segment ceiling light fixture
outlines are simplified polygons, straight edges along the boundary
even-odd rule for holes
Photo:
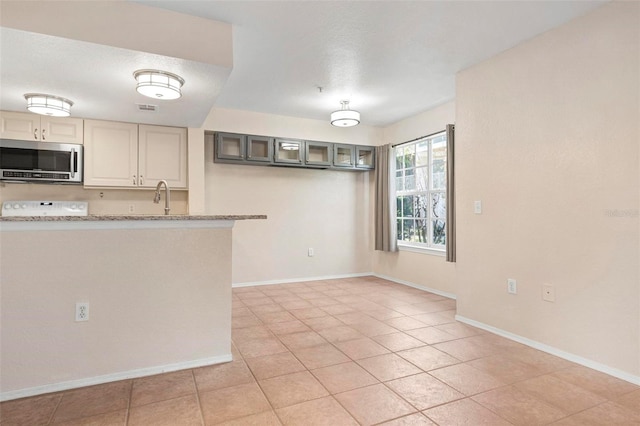
[[[51,116],[60,117],[66,117],[70,116],[70,108],[73,104],[73,102],[64,98],[50,95],[42,94],[29,93],[24,95],[24,96],[27,101],[27,110],[34,113]]]
[[[136,90],[143,95],[156,99],[169,100],[177,99],[181,97],[181,88],[185,80],[178,75],[163,71],[145,69],[136,71],[133,74],[137,82]]]
[[[341,104],[341,110],[335,111],[331,113],[331,124],[338,127],[349,127],[358,125],[360,122],[360,113],[357,111],[349,109],[349,101],[344,100],[340,102]]]

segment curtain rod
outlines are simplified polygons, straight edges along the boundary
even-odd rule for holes
[[[445,128],[444,130],[438,131],[425,136],[423,136],[407,141],[391,145],[392,148],[394,148],[398,146],[410,143],[436,135],[447,131],[446,130]]]

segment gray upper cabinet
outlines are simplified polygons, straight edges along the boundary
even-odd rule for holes
[[[332,152],[333,144],[326,142],[305,141],[305,165],[313,167],[329,168],[332,164]]]
[[[303,142],[302,140],[275,138],[275,154],[274,163],[278,164],[301,165],[303,164]]]
[[[322,169],[347,170],[369,170],[375,168],[375,147],[335,143],[264,136],[217,132],[214,136],[214,161],[220,163],[251,165],[272,165]]]
[[[246,159],[247,161],[263,163],[271,163],[273,160],[274,138],[269,137],[248,135],[246,138]]]
[[[338,144],[334,144],[333,151],[333,167],[352,169],[355,167],[355,145]]]
[[[375,169],[375,147],[369,146],[362,146],[358,145],[356,148],[356,168],[361,169]]]
[[[216,148],[215,155],[217,159],[238,160],[242,160],[245,158],[246,146],[246,136],[237,134],[225,133],[217,133],[215,138]]]

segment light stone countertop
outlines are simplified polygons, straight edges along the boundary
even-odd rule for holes
[[[90,215],[86,216],[20,216],[0,217],[0,221],[9,222],[89,222],[104,221],[108,222],[127,221],[187,221],[238,220],[263,219],[267,219],[267,215]]]

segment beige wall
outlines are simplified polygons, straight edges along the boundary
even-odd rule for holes
[[[390,278],[397,281],[410,283],[417,286],[446,293],[450,295],[455,295],[455,264],[446,262],[445,257],[436,255],[402,251],[392,253],[377,251],[373,251],[373,264],[374,272],[378,275]],[[455,123],[455,102],[451,101],[430,110],[399,122],[384,129],[383,136],[383,143],[397,144],[444,130],[446,125]],[[372,191],[371,198],[373,203],[374,196]]]
[[[2,384],[0,399],[8,399],[115,380],[230,360],[231,304],[231,229],[112,229],[123,223],[97,222],[110,230],[7,231],[8,226],[22,223],[3,222],[1,235],[2,253],[0,260],[1,297],[0,380]],[[75,302],[90,302],[89,322],[74,322]],[[136,226],[160,226],[163,222],[141,223]]]
[[[596,362],[628,375],[640,376],[640,355],[639,228],[638,224],[639,186],[640,11],[638,2],[614,2],[458,74],[456,89],[456,129],[458,254],[456,281],[459,315]],[[542,301],[540,288],[545,282],[555,285],[556,303]],[[518,279],[518,295],[506,294],[506,278]],[[473,200],[483,200],[483,214],[473,215]]]
[[[213,163],[213,137],[207,136],[205,143],[205,208],[207,214],[266,214],[269,220],[238,223],[234,229],[233,242],[233,284],[278,281],[366,273],[372,272],[370,252],[370,184],[372,173],[301,169],[281,167],[256,167]],[[221,131],[358,144],[375,144],[379,139],[380,129],[362,125],[355,128],[344,129],[331,126],[329,122],[231,110],[213,109],[205,123],[204,130]],[[314,248],[315,257],[307,257],[308,248]]]

